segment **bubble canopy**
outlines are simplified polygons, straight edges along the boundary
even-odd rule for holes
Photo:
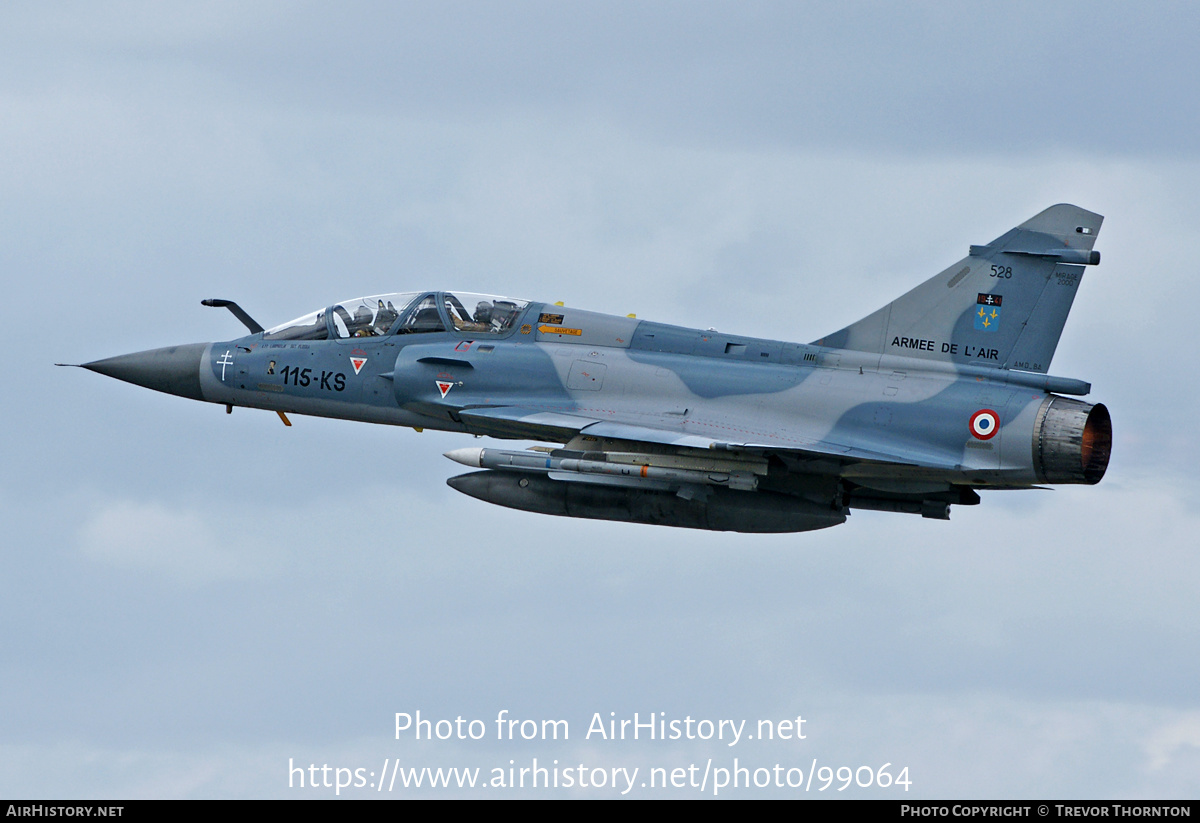
[[[409,292],[368,296],[339,303],[264,331],[264,339],[281,340],[314,340],[377,337],[386,335],[437,332],[452,328],[460,332],[475,334],[505,334],[530,302],[505,297],[465,292]]]

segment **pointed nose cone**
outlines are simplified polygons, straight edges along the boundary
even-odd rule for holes
[[[208,344],[200,343],[156,349],[118,356],[83,364],[83,368],[120,380],[155,390],[196,400],[203,400],[200,383],[200,364]]]
[[[483,449],[475,448],[461,448],[444,453],[444,456],[458,463],[471,467],[478,468],[482,467],[482,459]]]

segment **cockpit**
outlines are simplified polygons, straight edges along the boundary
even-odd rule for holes
[[[491,295],[461,292],[412,292],[370,296],[343,302],[270,329],[264,333],[264,339],[281,340],[314,340],[377,337],[393,334],[414,334],[446,331],[450,329],[469,335],[503,335],[509,333],[529,302]]]

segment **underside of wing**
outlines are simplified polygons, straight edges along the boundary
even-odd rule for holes
[[[445,456],[480,471],[448,479],[450,486],[477,499],[517,509],[565,516],[746,532],[789,532],[825,528],[843,522],[851,508],[907,512],[940,519],[948,517],[950,504],[976,504],[979,498],[970,487],[950,485],[943,473],[954,464],[904,452],[902,443],[893,452],[817,439],[801,442],[790,432],[786,442],[755,441],[735,442],[606,416],[530,407],[480,407],[458,411],[458,418],[474,433],[509,439],[528,439],[565,444],[560,447],[541,446],[523,451],[487,448],[459,449]]]
[[[598,418],[583,415],[523,407],[505,406],[501,407],[480,407],[461,410],[456,414],[471,433],[507,439],[523,439],[553,442],[566,442],[579,434],[582,429],[600,422]]]
[[[898,446],[889,451],[820,439],[807,439],[798,443],[794,435],[785,442],[724,440],[691,433],[573,412],[550,411],[518,407],[488,407],[463,410],[458,415],[472,433],[510,439],[527,439],[566,443],[578,437],[651,444],[669,447],[739,453],[758,456],[774,455],[800,461],[819,461],[834,471],[855,464],[869,464],[861,467],[869,472],[884,466],[937,470],[958,468],[954,462],[937,458]]]

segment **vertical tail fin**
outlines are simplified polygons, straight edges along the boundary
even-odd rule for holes
[[[870,315],[814,343],[821,346],[1046,373],[1086,266],[1099,264],[1099,253],[1092,249],[1104,217],[1072,205],[1062,204],[1050,207],[985,246],[971,246],[967,257]]]

